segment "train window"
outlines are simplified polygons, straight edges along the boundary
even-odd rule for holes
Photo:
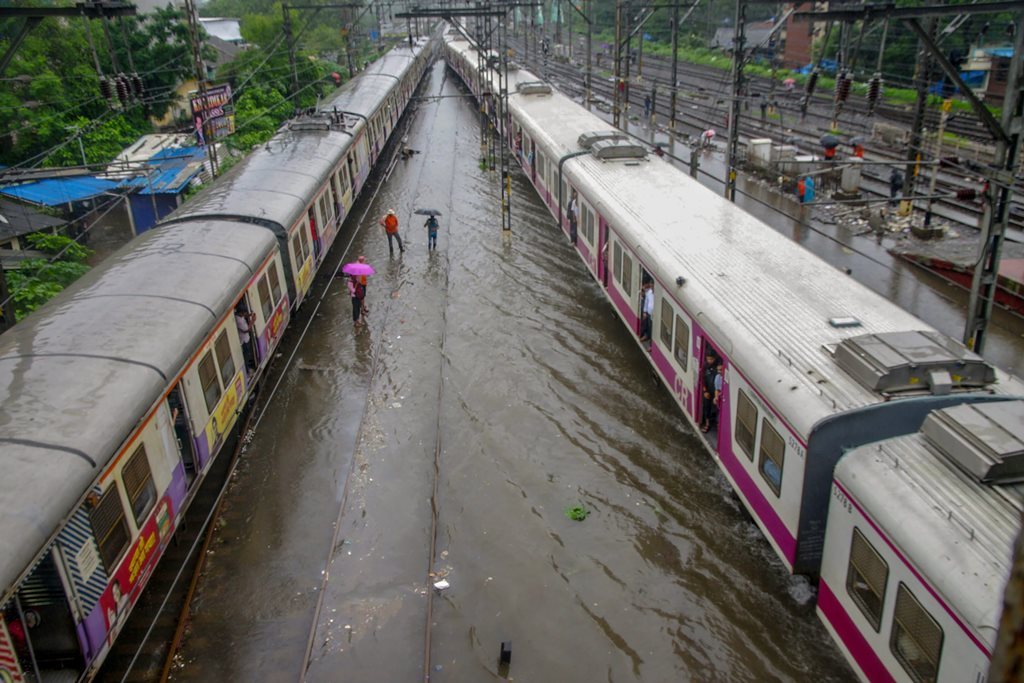
[[[221,394],[221,387],[218,381],[215,365],[212,352],[207,352],[202,359],[199,364],[198,370],[200,382],[203,392],[208,414],[212,414],[217,404]]]
[[[586,239],[589,244],[593,245],[595,236],[594,226],[595,220],[593,211],[589,209],[585,209],[584,214],[584,234]]]
[[[852,538],[849,564],[846,584],[847,592],[868,620],[875,631],[879,632],[889,570],[887,565],[871,544],[865,539],[859,529],[854,528]]]
[[[620,244],[616,241],[613,248],[613,274],[616,281],[621,282],[622,276],[622,250]]]
[[[674,356],[684,372],[687,370],[688,362],[689,334],[689,329],[682,317],[676,315],[675,322],[675,339]]]
[[[129,500],[137,528],[141,528],[142,522],[154,505],[156,497],[156,491],[152,476],[151,470],[144,444],[135,451],[122,470],[122,478]]]
[[[310,248],[308,238],[305,230],[301,230],[299,233],[302,249],[302,257],[304,261],[308,257],[310,252]]]
[[[321,233],[332,217],[332,213],[329,209],[328,192],[326,191],[319,197],[319,204],[321,216],[321,226]]]
[[[294,253],[294,257],[297,265],[295,270],[297,270],[299,264],[303,263],[303,258],[302,251],[299,239],[298,232],[292,236],[292,250]]]
[[[218,364],[220,368],[222,382],[225,387],[229,386],[235,373],[235,366],[226,329],[219,334],[214,347]]]
[[[632,260],[630,256],[626,254],[623,254],[622,278],[621,284],[626,295],[631,297],[632,293]]]
[[[737,418],[734,439],[744,453],[748,456],[749,460],[753,461],[754,448],[756,439],[757,409],[744,390],[740,389],[738,393],[737,410]]]
[[[904,669],[915,683],[932,683],[938,679],[938,671],[943,640],[943,632],[940,626],[921,605],[902,581],[897,592],[890,645],[891,650]]]
[[[268,272],[270,285],[273,296],[272,303],[276,305],[281,300],[282,291],[276,263],[272,263]]]
[[[667,298],[663,298],[661,304],[661,311],[659,327],[660,329],[660,339],[663,345],[668,349],[672,349],[673,333],[672,335],[673,310],[671,305]]]
[[[90,521],[104,567],[108,574],[112,573],[123,552],[127,549],[130,541],[130,535],[116,483],[109,487],[89,514]]]
[[[758,466],[762,476],[778,497],[780,493],[783,474],[785,450],[785,445],[781,436],[768,421],[767,418],[763,418],[761,424],[761,441]]]
[[[269,321],[273,309],[270,297],[270,292],[266,274],[258,282],[257,289],[264,321]],[[271,269],[274,269],[274,264],[271,264]]]

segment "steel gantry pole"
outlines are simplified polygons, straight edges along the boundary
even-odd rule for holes
[[[507,27],[508,20],[506,16],[500,18],[501,28],[499,35],[499,97],[498,101],[499,129],[501,133],[500,152],[501,211],[502,217],[502,233],[511,233],[511,161],[509,153],[509,146],[512,134],[511,119],[509,113],[508,96],[508,65],[509,61]]]
[[[676,127],[676,118],[678,78],[678,43],[679,21],[679,0],[674,0],[672,13],[671,26],[672,33],[671,38],[671,50],[672,52],[670,94],[670,117],[669,126],[670,134],[674,135]]]
[[[613,124],[616,128],[620,127],[621,121],[621,92],[623,88],[622,78],[621,57],[623,0],[616,0],[614,60],[613,110]]]
[[[1024,69],[1021,57],[1024,53],[1024,12],[1017,16],[1013,58],[1010,63],[1002,111],[1002,128],[1008,138],[998,140],[994,162],[994,172],[989,179],[984,217],[988,219],[982,226],[978,259],[975,266],[963,343],[979,354],[983,351],[998,285],[998,274],[1002,247],[1007,230],[1015,180],[1014,173],[1021,154],[1024,123]]]
[[[741,98],[744,76],[743,72],[744,60],[746,0],[737,0],[733,47],[732,76],[733,84],[728,123],[727,173],[725,188],[725,196],[731,201],[735,202],[739,140],[739,120],[741,113]]]

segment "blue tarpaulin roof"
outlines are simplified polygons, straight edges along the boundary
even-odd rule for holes
[[[58,206],[72,202],[86,200],[114,190],[119,184],[115,181],[85,176],[84,177],[52,178],[19,185],[2,187],[0,193],[15,198],[38,205],[51,206]]]
[[[139,188],[139,194],[176,194],[184,190],[192,179],[203,170],[202,165],[192,163],[202,161],[205,157],[205,150],[200,147],[187,147],[185,148],[166,148],[153,155],[147,162],[153,169],[148,176],[135,177],[125,182],[123,186]]]

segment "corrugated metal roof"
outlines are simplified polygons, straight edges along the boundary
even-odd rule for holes
[[[0,199],[0,239],[7,239],[66,224],[64,220],[44,214],[31,207]]]
[[[960,613],[989,647],[993,644],[1001,610],[1003,589],[1010,567],[1013,543],[1019,531],[1024,486],[991,486],[978,483],[955,467],[919,433],[853,449],[841,460],[835,471],[836,478],[869,514],[886,535],[927,579],[952,609]]]
[[[48,179],[19,185],[0,188],[0,193],[12,197],[35,204],[47,206],[59,206],[70,202],[86,200],[113,191],[119,184],[109,180],[89,176],[81,177]]]

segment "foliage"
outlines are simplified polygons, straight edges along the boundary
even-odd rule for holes
[[[84,262],[92,252],[66,236],[42,233],[33,233],[26,238],[32,248],[52,255],[52,259],[38,258],[22,261],[17,269],[5,271],[15,310],[16,319],[20,320],[55,296],[90,269]]]
[[[568,518],[574,521],[584,521],[591,512],[581,503],[571,506],[565,510],[565,513]]]
[[[118,141],[131,140],[152,130],[146,115],[162,115],[173,102],[173,87],[191,72],[187,33],[178,10],[165,9],[140,17],[128,17],[111,23],[109,45],[100,22],[74,18],[47,18],[33,29],[16,52],[0,84],[0,164],[26,163],[55,165],[80,164],[82,155],[74,138],[79,129],[88,162],[107,162],[121,150],[114,145]],[[130,102],[122,111],[113,111],[101,95],[93,51],[89,46],[88,25],[103,74],[131,73],[133,64],[143,81],[145,94],[143,102]],[[0,35],[11,35],[21,27],[21,19],[0,20]],[[6,49],[6,41],[0,40],[0,48]]]

